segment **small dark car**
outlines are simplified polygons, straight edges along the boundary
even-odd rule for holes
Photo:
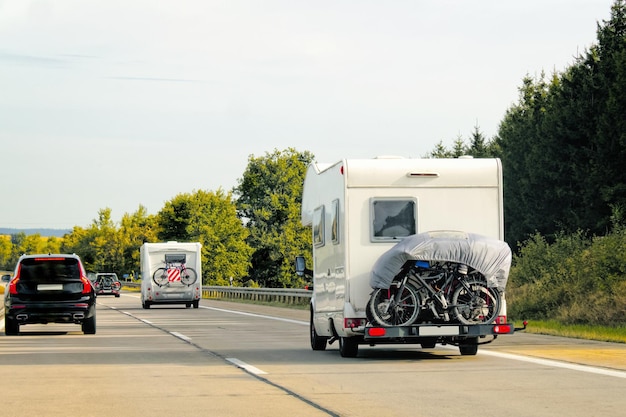
[[[31,324],[68,323],[80,324],[84,334],[96,334],[96,313],[95,292],[79,257],[73,254],[38,254],[36,255],[23,255],[19,258],[15,271],[14,276],[9,283],[5,292],[5,335],[19,335],[20,325]]]
[[[96,292],[96,295],[113,295],[116,297],[120,297],[121,283],[115,273],[97,273],[94,282],[93,281]]]

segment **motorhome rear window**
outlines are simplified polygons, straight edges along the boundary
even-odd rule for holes
[[[186,263],[186,254],[165,254],[165,262],[168,263],[175,263],[182,264]]]
[[[417,204],[415,199],[404,198],[373,198],[371,201],[371,241],[386,241],[405,237],[416,233]]]

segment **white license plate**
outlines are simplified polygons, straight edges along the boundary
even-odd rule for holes
[[[37,288],[39,292],[40,291],[58,291],[63,290],[63,285],[61,284],[38,284]]]
[[[459,328],[456,326],[447,326],[443,327],[419,327],[419,336],[444,336],[459,335]]]

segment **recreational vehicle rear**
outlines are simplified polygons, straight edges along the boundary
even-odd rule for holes
[[[446,230],[464,231],[498,240],[504,239],[503,210],[502,168],[500,159],[410,159],[390,157],[371,159],[344,159],[333,164],[312,163],[308,169],[303,187],[301,223],[312,228],[313,263],[312,273],[314,285],[310,308],[310,327],[311,345],[314,350],[324,350],[328,344],[338,340],[341,356],[356,356],[359,344],[406,343],[418,343],[425,347],[434,347],[436,343],[449,343],[459,345],[462,354],[475,354],[480,337],[494,334],[493,326],[469,326],[470,330],[423,323],[436,329],[420,332],[413,327],[408,338],[405,329],[383,329],[382,333],[366,331],[372,324],[367,320],[366,309],[373,290],[369,283],[373,265],[381,256],[406,237],[429,231]],[[506,302],[502,300],[498,322],[506,321]],[[502,326],[499,332],[512,333],[512,327]]]
[[[141,277],[141,300],[143,308],[147,309],[156,304],[184,304],[188,307],[198,308],[202,293],[201,260],[201,244],[197,242],[164,242],[162,243],[144,243],[140,249]]]

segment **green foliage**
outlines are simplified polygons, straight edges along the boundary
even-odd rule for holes
[[[139,248],[143,242],[149,242],[156,241],[156,221],[155,216],[148,215],[145,207],[140,206],[134,214],[125,214],[119,227],[111,220],[111,212],[109,208],[101,209],[89,228],[85,229],[77,226],[73,228],[72,232],[64,236],[61,248],[62,252],[76,253],[81,257],[88,271],[97,272],[114,272],[120,276],[131,273],[135,274],[139,266]]]
[[[263,287],[301,287],[305,283],[295,273],[294,262],[296,255],[311,256],[310,229],[301,226],[300,218],[302,187],[307,168],[314,158],[310,152],[299,152],[291,148],[283,151],[276,150],[261,157],[250,156],[246,170],[235,191],[238,195],[237,205],[240,217],[245,221],[250,234],[247,240],[254,249],[249,276]]]
[[[202,246],[202,253],[203,283],[207,285],[229,285],[231,277],[234,285],[242,285],[247,275],[252,250],[246,242],[249,233],[238,217],[235,204],[232,198],[232,193],[224,193],[221,189],[215,192],[199,191],[189,194],[180,194],[167,202],[157,216],[159,228],[158,236],[160,240],[167,241],[171,240],[200,242]]]
[[[538,234],[532,236],[520,246],[519,254],[515,255],[507,291],[507,298],[510,316],[520,319],[550,319],[566,324],[597,324],[611,326],[626,324],[626,239],[626,228],[620,227],[605,236],[595,236],[590,238],[580,231],[573,234],[558,234],[551,244],[544,237]]]
[[[457,158],[461,156],[468,155],[477,158],[486,158],[499,156],[499,149],[497,144],[493,141],[487,140],[478,126],[475,126],[473,131],[468,141],[469,144],[460,136],[454,141],[452,149],[447,149],[441,140],[437,145],[434,150],[429,153],[426,157],[431,158]]]
[[[548,81],[543,73],[538,79],[525,78],[521,87],[519,102],[508,110],[501,124],[496,141],[499,147],[504,168],[505,227],[510,245],[523,240],[536,231],[551,239],[561,231],[572,233],[580,229],[601,235],[609,228],[612,207],[626,204],[626,171],[622,168],[626,157],[626,40],[626,2],[619,0],[613,4],[610,19],[597,27],[598,43],[583,54],[562,74],[554,74]]]
[[[39,234],[26,235],[22,232],[10,236],[6,235],[0,236],[0,269],[7,270],[12,270],[17,262],[20,255],[27,253],[60,253],[61,239],[54,237],[43,237]]]

